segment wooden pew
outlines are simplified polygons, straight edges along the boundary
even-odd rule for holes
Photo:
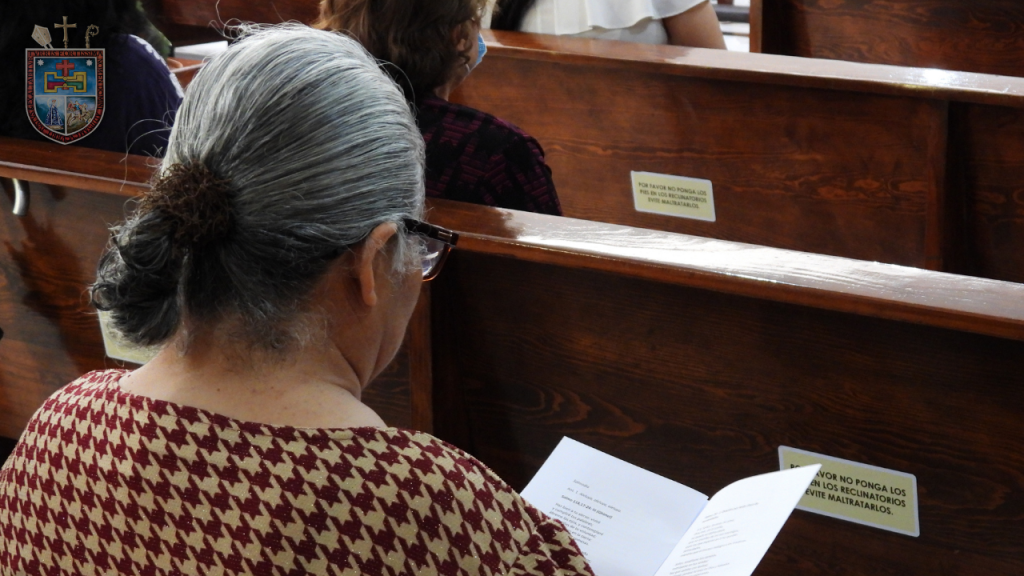
[[[1024,566],[1024,464],[1019,409],[1024,403],[1024,285],[654,231],[435,201],[428,219],[461,232],[461,242],[421,308],[397,367],[369,389],[386,420],[431,431],[477,455],[519,489],[564,434],[709,493],[738,478],[776,468],[780,444],[916,474],[920,493],[921,537],[911,538],[801,512],[795,513],[757,574],[1017,574]],[[48,186],[33,186],[30,218],[13,219],[7,194],[0,196],[5,252],[0,253],[0,323],[8,333],[0,346],[0,433],[14,435],[45,395],[85,370],[106,366],[96,324],[81,296],[106,237],[105,224],[118,218],[125,198],[145,188],[145,167],[130,163],[128,184],[113,186],[122,156],[89,151],[91,162],[68,162],[80,150],[26,142],[23,154],[32,159],[60,149],[63,167],[38,167],[6,160],[11,141],[0,141],[0,178],[37,179]]]
[[[277,0],[269,2],[257,2],[242,0],[221,0],[217,2],[202,0],[147,0],[147,10],[159,28],[176,44],[217,40],[224,25],[238,22],[275,23],[294,21],[311,24],[318,15],[319,0]]]
[[[774,54],[965,71],[1024,77],[1024,4],[1016,0],[916,0],[751,0],[751,50]]]
[[[203,67],[205,64],[202,60],[197,60],[178,58],[168,58],[166,62],[169,68],[176,78],[181,86],[185,89],[195,76]]]
[[[488,55],[452,98],[513,122],[537,138],[547,153],[566,215],[578,218],[1024,282],[1024,205],[1018,178],[1024,163],[1024,79],[755,54],[485,31],[489,46]],[[636,212],[632,197],[630,171],[680,175],[712,180],[718,221],[708,222]]]
[[[1022,285],[661,232],[437,202],[430,221],[460,231],[460,243],[433,287],[434,433],[475,454],[520,490],[564,434],[710,494],[734,480],[778,468],[778,446],[785,445],[915,474],[920,492],[920,537],[914,538],[797,511],[755,573],[764,576],[856,574],[1019,574],[1024,568],[1024,427],[1020,426],[1024,394],[1024,295]]]

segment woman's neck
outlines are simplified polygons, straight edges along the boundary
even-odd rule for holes
[[[450,84],[446,84],[435,89],[433,95],[445,101],[449,101],[450,94],[453,88]]]
[[[259,359],[242,360],[243,355],[229,352],[215,342],[198,339],[190,343],[187,354],[180,354],[176,345],[169,344],[151,361],[122,380],[120,384],[126,391],[148,397],[202,409],[238,420],[308,428],[383,427],[387,426],[375,412],[361,402],[362,383],[351,362],[337,348],[317,349],[310,347],[282,361]]]

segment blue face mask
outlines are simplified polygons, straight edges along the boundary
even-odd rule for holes
[[[476,62],[473,67],[474,68],[480,64],[484,57],[487,52],[487,48],[482,35],[478,33],[478,57]]]

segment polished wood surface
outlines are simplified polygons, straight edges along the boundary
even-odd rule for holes
[[[956,177],[973,166],[999,181],[1012,180],[1024,132],[1004,131],[1010,158],[993,164],[979,147],[965,147],[960,140],[972,131],[950,127],[959,108],[1024,110],[1024,79],[667,46],[653,46],[517,33],[484,32],[490,47],[488,56],[453,96],[453,100],[507,119],[537,138],[547,153],[565,213],[573,217],[938,270],[969,273],[1024,282],[1024,267],[982,265],[969,215],[980,184],[977,179]],[[709,179],[714,185],[717,221],[712,223],[637,212],[633,204],[630,171],[644,171]],[[986,191],[991,197],[1013,197],[1014,189],[1004,186]],[[1016,236],[993,250],[1016,251]]]
[[[751,8],[752,36],[757,33],[760,39],[760,50],[766,53],[919,67],[1024,77],[1024,5],[1018,0],[871,0],[753,0]]]
[[[1018,119],[1024,106],[1024,78],[664,46],[653,46],[551,36],[484,31],[491,49],[487,58],[455,95],[455,99],[513,122],[537,137],[546,149],[566,214],[574,217],[1022,282],[1024,277],[1024,223],[1017,216],[997,215],[1016,205],[1016,176],[1024,159],[1024,127]],[[713,180],[719,221],[712,223],[635,212],[629,175],[634,170],[691,176]],[[247,19],[273,21],[261,7]],[[198,67],[190,66],[181,76],[185,83]],[[1012,116],[1011,124],[991,124]]]
[[[202,60],[198,60],[177,58],[168,58],[167,61],[168,66],[178,81],[182,88],[187,89],[188,85],[198,72],[203,68],[205,64]]]
[[[838,312],[1024,341],[1024,284],[932,272],[926,270],[643,229],[505,210],[486,210],[476,205],[431,199],[430,222],[460,232],[458,252],[500,257],[552,266],[628,276],[648,281]]]
[[[564,61],[570,54],[574,61],[622,68],[721,80],[725,79],[828,89],[856,88],[861,91],[897,95],[908,95],[923,92],[933,97],[1018,106],[1015,97],[1024,96],[1024,80],[995,78],[985,73],[976,74],[942,75],[939,71],[911,68],[881,68],[850,61],[811,60],[765,54],[759,59],[751,60],[748,54],[718,50],[626,43],[545,35],[483,30],[489,49],[488,58],[514,50],[521,55],[525,52],[534,61],[551,60]],[[271,24],[292,21],[311,23],[318,14],[318,0],[278,0],[271,2],[247,2],[240,0],[222,0],[216,3],[193,0],[162,0],[159,12],[165,21],[179,25],[200,27],[217,26],[230,20]],[[846,3],[862,3],[870,0],[839,0]],[[1016,2],[1016,0],[983,0],[1001,2]],[[760,15],[752,10],[752,17]]]
[[[221,0],[214,2],[202,0],[160,0],[159,17],[162,21],[182,26],[221,29],[226,24],[249,22],[265,24],[273,24],[291,21],[310,23],[318,16],[319,0],[277,0],[267,1]]]
[[[28,215],[20,218],[12,214],[11,191],[4,180],[4,191],[0,196],[0,324],[6,333],[0,344],[0,436],[16,438],[32,414],[52,392],[89,370],[116,367],[116,363],[105,357],[98,321],[94,311],[88,305],[87,286],[93,279],[98,258],[109,237],[106,226],[122,218],[125,198],[109,190],[99,193],[82,193],[76,189],[32,183]]]
[[[458,92],[458,100],[517,124],[541,142],[553,171],[564,214],[573,217],[920,267],[942,257],[925,243],[929,201],[942,193],[929,155],[944,155],[942,109],[922,100],[727,81],[617,69],[604,69],[491,54]],[[630,174],[634,170],[712,180],[717,221],[707,222],[635,211]]]
[[[955,185],[967,192],[964,228],[969,241],[965,243],[965,273],[1024,282],[1024,177],[1024,109],[973,105],[956,106],[952,119],[955,147],[951,153],[959,160],[951,177],[958,180]]]
[[[82,147],[70,148],[46,142],[28,141],[0,136],[0,177],[22,179],[26,181],[58,186],[75,186],[130,197],[139,193],[146,185],[158,161],[149,157],[125,154],[117,155],[110,152]]]
[[[697,78],[869,93],[908,97],[913,96],[982,104],[1024,107],[1024,79],[979,73],[959,72],[896,66],[888,66],[851,62],[662,45],[654,45],[514,32],[482,30],[489,52],[479,69],[475,69],[467,83],[496,58],[516,58],[539,62],[555,62],[607,69],[631,70]],[[516,84],[533,79],[508,78]]]
[[[1018,411],[1024,400],[1024,335],[1021,331],[1024,307],[1019,285],[642,230],[435,202],[431,220],[460,231],[462,241],[433,287],[435,432],[480,458],[516,488],[522,488],[564,434],[710,494],[734,480],[778,468],[777,447],[785,445],[915,474],[920,492],[921,537],[914,538],[796,511],[756,572],[761,575],[892,574],[1016,574],[1024,568],[1024,457],[1016,447],[1024,440]],[[1007,323],[995,330],[980,317],[1006,314]],[[932,310],[922,317],[906,316],[906,306]],[[939,319],[947,314],[967,321],[961,324]]]

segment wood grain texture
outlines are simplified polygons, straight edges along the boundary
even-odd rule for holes
[[[187,89],[188,86],[197,73],[205,66],[205,61],[201,60],[197,60],[176,58],[167,58],[167,64],[183,89]]]
[[[969,242],[966,246],[972,267],[968,272],[982,276],[1024,283],[1024,168],[1024,110],[1011,108],[964,105],[956,123],[958,150],[958,169],[963,188],[968,191],[966,233]]]
[[[1017,107],[1024,107],[1024,79],[1007,76],[807,58],[770,54],[759,54],[663,45],[652,45],[546,35],[484,30],[483,35],[488,45],[488,56],[481,65],[481,72],[495,57],[524,59],[537,62],[559,62],[595,68],[639,71],[696,78],[857,92]]]
[[[52,143],[29,141],[0,136],[0,178],[15,178],[31,182],[63,187],[77,187],[129,197],[135,196],[146,188],[158,161],[150,157],[121,154],[81,147],[70,148]]]
[[[1024,75],[1024,6],[1017,0],[975,0],[967,2],[948,0],[763,0],[762,51],[766,53],[985,73],[1020,77]]]
[[[749,51],[752,53],[762,53],[762,31],[764,26],[763,21],[763,4],[762,0],[750,0],[750,24]]]
[[[3,245],[0,254],[0,325],[4,326],[5,336],[0,349],[0,436],[17,437],[30,416],[53,391],[88,371],[116,367],[115,363],[105,357],[98,321],[88,304],[87,286],[94,279],[96,262],[109,237],[107,227],[120,219],[125,198],[118,195],[85,193],[79,190],[48,186],[32,183],[29,213],[21,219],[11,214],[11,199],[5,192],[0,198],[0,235]]]
[[[943,326],[1011,337],[1018,333],[1012,301],[1019,297],[1009,285],[966,279],[963,284],[978,296],[959,296],[960,285],[942,290],[945,280],[933,285],[929,276],[920,276],[915,271],[866,263],[849,263],[835,269],[843,272],[826,278],[831,283],[819,285],[809,282],[815,272],[791,277],[771,267],[759,269],[749,265],[762,257],[773,259],[785,255],[790,271],[809,266],[834,266],[844,260],[820,259],[814,255],[755,249],[735,250],[736,245],[584,223],[555,220],[557,227],[537,216],[503,211],[475,213],[470,206],[441,202],[437,205],[446,207],[439,217],[451,219],[448,225],[457,229],[474,228],[487,221],[493,233],[500,236],[500,242],[485,243],[489,250],[512,251],[532,234],[546,241],[560,242],[572,249],[580,249],[571,242],[591,234],[605,239],[588,244],[586,250],[599,250],[593,257],[572,260],[599,267],[619,266],[645,274],[663,275],[670,269],[667,277],[701,278],[705,285],[745,294],[771,283],[777,286],[768,292],[781,299],[801,298],[806,305],[833,289],[855,290],[858,310],[916,322],[932,322],[936,318],[945,318]],[[128,190],[144,190],[152,169],[144,158],[127,157],[129,180],[116,181],[109,174],[124,173],[125,156],[81,148],[66,148],[55,145],[0,139],[0,158],[15,160],[0,160],[0,177],[26,172],[32,180],[45,182],[55,176],[51,164],[64,168],[58,179],[79,178],[82,186],[114,191],[118,196]],[[740,277],[738,282],[712,271],[701,253],[715,250],[745,255],[721,260],[722,269]],[[1005,127],[1007,138],[1013,138],[1016,109],[1004,109],[1004,115],[988,122]],[[514,216],[515,226],[530,232],[524,237],[506,229],[506,221]],[[970,115],[961,114],[955,133],[973,125]],[[557,250],[540,252],[556,263],[566,261]],[[628,234],[633,245],[616,246],[617,237]],[[932,310],[933,295],[943,294],[937,309]],[[122,216],[120,212],[105,216],[112,223]],[[672,268],[678,262],[693,264],[693,268]],[[33,166],[22,162],[37,158],[41,165]],[[988,155],[1010,147],[998,146],[989,150]],[[1010,174],[1020,165],[1009,162]],[[664,246],[674,246],[671,251],[658,251]],[[1000,182],[1012,183],[1014,179],[1007,177]],[[639,253],[641,248],[659,248]],[[902,301],[910,294],[910,305]],[[762,278],[749,283],[745,278],[754,278]],[[885,286],[898,287],[886,292]],[[948,315],[947,308],[957,311]],[[970,158],[969,153],[957,157]]]
[[[1024,131],[1011,124],[992,125],[994,117],[1007,117],[1024,106],[1024,79],[998,76],[660,46],[644,46],[526,34],[491,32],[487,36],[491,48],[488,58],[455,94],[455,100],[511,121],[536,137],[546,149],[566,215],[602,221],[1013,280],[1024,278],[1024,267],[1014,258],[1002,259],[1002,252],[975,248],[989,242],[973,211],[986,208],[971,199],[998,195],[1011,205],[1014,187],[1005,183],[996,191],[982,181],[1015,182],[1024,158]],[[629,176],[631,169],[708,178],[715,187],[719,221],[710,223],[635,212]],[[973,143],[994,129],[999,146]],[[1001,260],[1001,267],[973,261],[978,258]]]
[[[544,147],[566,216],[863,259],[924,267],[939,255],[927,252],[926,237],[929,199],[942,195],[929,150],[945,144],[936,140],[946,120],[928,100],[790,87],[728,82],[489,56],[488,62],[474,73],[459,92],[459,101],[514,123],[538,139]],[[636,212],[630,177],[631,170],[709,179],[714,184],[716,223]]]
[[[490,209],[451,201],[433,200],[430,220],[460,233],[459,251],[502,256],[546,264],[619,274],[659,282],[812,307],[1024,341],[1024,285],[1020,284],[934,272],[918,269],[613,225],[506,210]]]
[[[961,234],[950,227],[955,221],[950,213],[960,207],[954,204],[959,198],[954,191],[949,189],[948,160],[950,146],[949,131],[950,102],[941,100],[927,101],[929,120],[926,124],[929,128],[925,158],[926,206],[924,248],[925,262],[923,268],[940,271],[953,270],[950,253],[956,250],[955,242],[961,238]]]
[[[1015,447],[1024,439],[1018,413],[1024,399],[1021,371],[1024,343],[720,293],[714,291],[475,252],[472,248],[456,252],[434,289],[435,313],[448,312],[448,330],[434,333],[435,345],[459,351],[434,360],[457,365],[435,373],[455,373],[457,380],[434,379],[436,398],[464,411],[445,415],[452,427],[439,422],[438,433],[470,451],[520,489],[564,434],[710,494],[741,477],[777,469],[777,447],[788,445],[916,474],[920,491],[922,537],[914,539],[798,512],[759,568],[757,574],[976,574],[982,565],[987,573],[1012,574],[1024,569],[1024,458]]]
[[[915,539],[804,513],[795,514],[756,572],[761,575],[818,574],[1014,574],[1024,567],[1024,458],[1015,447],[1024,439],[1018,413],[1024,399],[1024,334],[1018,331],[1024,312],[1021,285],[571,220],[434,201],[430,219],[461,233],[460,245],[432,289],[436,433],[480,458],[514,486],[521,489],[564,434],[710,494],[736,479],[777,468],[777,446],[787,445],[911,473],[918,479],[922,536]],[[936,318],[914,319],[890,312],[912,303],[956,316],[977,304],[1016,318],[1017,334],[981,335]],[[777,298],[792,288],[803,294],[812,287],[830,292],[830,301]],[[857,301],[871,292],[872,306]]]
[[[311,23],[318,14],[319,0],[274,0],[268,1],[224,0],[213,2],[202,0],[161,0],[159,16],[166,22],[184,26],[220,28],[234,19],[244,22],[275,24],[294,20],[303,23]]]

